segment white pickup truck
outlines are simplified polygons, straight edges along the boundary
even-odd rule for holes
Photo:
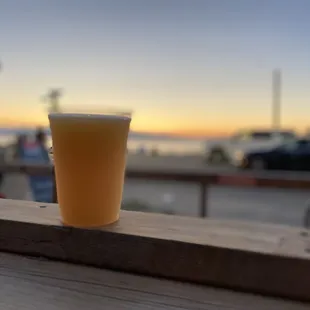
[[[239,167],[243,159],[245,153],[258,150],[273,148],[284,143],[289,142],[297,138],[296,134],[292,131],[288,130],[281,130],[277,131],[267,130],[244,130],[238,132],[229,138],[213,140],[209,140],[206,144],[206,149],[205,158],[208,163],[230,163],[235,166]]]

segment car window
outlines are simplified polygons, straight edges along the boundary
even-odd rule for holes
[[[297,143],[295,142],[293,142],[291,143],[284,144],[281,146],[281,150],[282,149],[286,151],[292,151],[296,149],[297,147]]]
[[[301,148],[310,149],[310,141],[306,140],[300,140],[298,143],[298,147]]]
[[[296,137],[296,135],[294,133],[290,132],[281,132],[280,135],[285,139],[295,139]]]
[[[268,140],[272,138],[273,134],[273,132],[269,131],[243,131],[235,134],[232,138],[232,140],[238,141],[253,140]],[[296,138],[296,136],[291,132],[280,132],[277,134],[281,136],[286,140],[295,140]]]
[[[310,150],[310,141],[306,140],[300,140],[296,141],[289,143],[283,145],[283,149],[289,151],[294,151],[303,148],[309,148]]]
[[[288,143],[296,141],[297,137],[296,136],[293,132],[279,132],[278,135],[279,136],[283,139],[282,140],[287,142]]]
[[[270,139],[272,135],[270,132],[252,132],[251,137],[254,139]]]

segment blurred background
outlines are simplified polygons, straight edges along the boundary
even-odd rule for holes
[[[31,140],[38,128],[47,135],[44,141],[47,149],[52,145],[46,113],[75,105],[91,106],[96,109],[129,109],[134,111],[128,146],[128,166],[141,169],[188,169],[198,171],[230,171],[242,168],[266,170],[273,168],[307,173],[310,156],[310,145],[307,141],[308,137],[310,105],[310,38],[308,34],[310,27],[310,0],[158,0],[154,1],[136,0],[1,0],[0,17],[1,61],[0,82],[0,141],[3,161],[16,160],[16,143],[22,134]],[[214,187],[209,194],[210,217],[243,219],[301,226],[308,193],[301,190],[257,189]],[[139,209],[194,216],[198,215],[196,187],[164,182],[127,181],[123,198],[129,208],[140,205]],[[4,176],[2,191],[7,198],[31,199],[31,191],[24,176]],[[276,148],[282,165],[274,165],[268,152]],[[302,161],[294,152],[300,148],[300,139],[306,150]],[[287,149],[294,160],[288,162]]]

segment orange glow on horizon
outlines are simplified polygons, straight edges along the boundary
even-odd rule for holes
[[[40,118],[34,118],[36,119],[30,118],[26,118],[26,117],[21,119],[20,117],[16,118],[10,117],[1,117],[0,120],[0,127],[5,128],[9,128],[24,127],[29,128],[39,126],[48,126],[48,124],[47,120],[45,121]]]
[[[197,137],[197,138],[201,137],[224,136],[229,135],[230,131],[228,130],[221,130],[223,131],[218,130],[210,129],[212,130],[204,129],[199,129],[195,128],[176,130],[159,130],[156,128],[155,130],[151,130],[148,128],[144,128],[133,126],[132,130],[137,132],[141,132],[149,134],[170,135],[181,136],[190,138],[191,137]],[[5,128],[18,128],[16,127],[32,128],[38,126],[48,126],[48,121],[43,122],[42,120],[34,121],[28,119],[24,120],[11,118],[0,118],[0,127]]]
[[[131,128],[131,131],[149,134],[168,135],[172,135],[182,137],[194,138],[215,137],[222,137],[229,136],[235,132],[244,128],[261,129],[270,129],[270,126],[257,126],[253,123],[251,126],[243,126],[242,123],[236,122],[226,122],[208,123],[209,126],[203,126],[201,122],[197,122],[193,121],[188,123],[182,120],[176,120],[172,121],[169,117],[162,116],[152,117],[152,115],[138,115],[138,117],[134,117]],[[18,115],[14,112],[14,117],[0,117],[0,128],[16,128],[20,127],[25,128],[33,128],[37,126],[43,126],[48,127],[49,125],[46,113],[42,112],[43,113],[33,113],[31,117]],[[287,129],[295,129],[293,128],[284,126]]]

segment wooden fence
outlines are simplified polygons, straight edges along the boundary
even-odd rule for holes
[[[157,181],[171,181],[197,184],[200,188],[200,196],[199,213],[200,217],[208,217],[208,190],[211,185],[224,185],[248,187],[287,188],[288,189],[310,189],[310,174],[306,173],[278,173],[260,172],[262,173],[240,172],[237,171],[229,173],[201,173],[193,171],[180,170],[176,171],[158,170],[141,170],[127,169],[126,174],[126,178],[133,179],[141,179]],[[53,174],[53,165],[33,165],[18,163],[11,163],[9,164],[0,165],[0,173],[24,173],[30,175],[48,175]],[[54,201],[57,202],[57,194],[55,189],[54,194]]]

